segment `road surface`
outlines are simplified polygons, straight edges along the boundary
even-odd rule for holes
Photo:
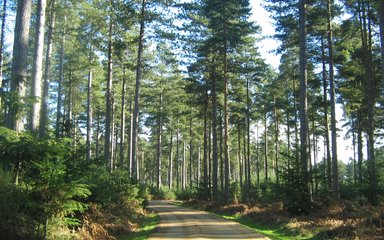
[[[149,209],[157,212],[160,218],[160,223],[154,233],[149,238],[149,240],[162,240],[169,239],[167,240],[188,239],[225,239],[248,240],[255,239],[259,240],[264,239],[269,239],[235,222],[221,218],[206,212],[195,210],[174,205],[171,201],[161,200],[154,200],[149,203]]]

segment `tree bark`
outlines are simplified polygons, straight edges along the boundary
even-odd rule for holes
[[[57,92],[58,92],[57,98],[56,115],[56,127],[55,132],[56,138],[59,138],[61,134],[60,133],[60,125],[62,125],[62,115],[61,111],[62,105],[62,86],[64,79],[64,64],[65,44],[65,33],[63,30],[62,34],[60,55],[59,72],[59,79]]]
[[[51,67],[53,47],[53,34],[55,27],[55,0],[52,0],[50,6],[51,4],[50,10],[48,31],[47,40],[46,60],[44,74],[43,92],[41,104],[41,108],[39,128],[39,136],[44,137],[46,133],[48,114],[48,103],[49,87],[49,83],[51,76]],[[61,59],[60,61],[60,68],[61,66]]]
[[[300,144],[300,175],[301,179],[299,188],[301,196],[299,197],[306,206],[301,206],[304,211],[309,211],[310,197],[309,189],[308,162],[308,124],[307,101],[307,43],[306,36],[307,32],[306,27],[306,0],[299,0],[299,32],[300,54],[299,64],[300,66]]]
[[[125,99],[126,91],[126,84],[127,80],[126,73],[126,68],[127,67],[123,66],[123,80],[122,93],[122,97],[120,123],[121,130],[120,133],[120,144],[119,159],[120,165],[123,165],[124,161],[124,148],[125,142],[126,120],[125,107],[126,109],[126,97]]]
[[[211,117],[212,129],[212,181],[212,196],[214,201],[218,200],[218,168],[218,156],[217,135],[217,95],[216,76],[214,73],[214,69],[212,72],[212,113]]]
[[[146,0],[142,0],[142,4],[140,18],[140,27],[138,43],[138,50],[136,70],[136,74],[135,93],[134,101],[133,124],[133,128],[132,145],[131,149],[132,153],[132,167],[133,171],[131,177],[133,182],[136,183],[138,179],[137,178],[137,150],[138,140],[139,118],[139,104],[140,88],[140,84],[142,72],[142,56],[144,39],[145,17],[145,12]]]
[[[170,134],[170,150],[169,155],[168,172],[168,185],[169,189],[172,189],[173,185],[173,134],[171,129]]]
[[[93,78],[92,74],[92,70],[90,68],[89,72],[88,79],[87,102],[87,124],[86,143],[86,159],[88,163],[90,162],[91,158],[91,153],[92,133],[92,103],[91,105],[92,99],[92,82]]]
[[[30,24],[32,0],[19,0],[17,4],[17,13],[16,17],[14,41],[13,52],[12,70],[11,79],[10,89],[11,99],[11,103],[9,106],[9,110],[7,120],[7,127],[16,131],[20,132],[24,130],[23,117],[23,111],[24,101],[26,90],[27,63],[28,53],[28,45]]]
[[[160,93],[159,104],[160,102],[158,117],[158,129],[157,136],[158,134],[157,149],[157,174],[156,172],[157,180],[157,188],[159,191],[162,185],[161,173],[162,169],[162,114],[163,114],[162,110],[163,106],[162,107],[163,101],[163,95],[164,94]]]
[[[330,144],[329,133],[328,112],[327,88],[327,78],[326,71],[325,54],[324,43],[323,38],[321,38],[322,50],[322,71],[323,93],[323,103],[324,119],[324,123],[325,131],[324,135],[326,147],[325,152],[326,150],[326,163],[327,169],[326,167],[327,183],[328,189],[332,190],[332,172],[331,157]]]
[[[2,22],[0,36],[0,111],[2,111],[3,101],[2,95],[3,79],[3,65],[4,59],[3,61],[4,49],[5,33],[6,19],[7,13],[7,0],[3,0],[3,9]]]
[[[113,42],[112,44],[113,39],[112,35],[113,29],[112,13],[110,13],[109,31],[108,50],[108,58],[107,75],[107,79],[106,102],[105,100],[106,106],[105,126],[104,155],[104,160],[108,170],[113,171],[111,162],[112,160],[111,147],[112,143],[113,135],[111,135],[111,130],[113,122],[112,119],[112,111],[113,105],[112,101],[113,67]]]
[[[31,124],[30,122],[32,132],[38,132],[39,128],[41,108],[41,103],[42,95],[41,91],[43,68],[43,59],[44,41],[45,33],[46,9],[46,0],[37,0],[37,16],[35,32],[35,41],[34,56],[32,70],[32,83],[31,88],[32,92],[32,96],[34,99],[33,105],[31,111]]]
[[[328,48],[329,56],[328,54],[329,66],[329,70],[330,92],[330,97],[331,119],[331,131],[332,153],[332,185],[333,197],[338,201],[340,197],[339,189],[338,168],[337,145],[337,139],[336,116],[336,106],[335,93],[334,72],[334,68],[333,45],[333,38],[332,17],[331,13],[332,9],[332,5],[331,0],[327,0],[327,19],[328,41]]]

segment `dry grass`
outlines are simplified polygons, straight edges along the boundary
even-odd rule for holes
[[[384,239],[384,206],[375,207],[371,206],[361,206],[353,202],[345,201],[339,204],[334,204],[329,207],[316,207],[310,215],[295,216],[285,211],[282,203],[270,203],[266,205],[258,204],[251,206],[243,204],[221,205],[206,201],[198,201],[194,200],[186,203],[194,207],[220,213],[221,214],[247,218],[260,224],[274,226],[278,225],[287,235],[305,238],[318,239],[372,239],[376,240],[380,239]]]

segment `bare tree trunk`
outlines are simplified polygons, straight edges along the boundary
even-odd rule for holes
[[[108,170],[113,171],[111,163],[112,159],[111,148],[113,138],[111,134],[111,129],[113,124],[112,117],[112,111],[113,105],[112,101],[113,67],[113,45],[112,41],[113,41],[112,37],[113,27],[112,16],[110,16],[109,29],[108,52],[107,80],[106,101],[106,110],[105,125],[104,156],[104,160]]]
[[[157,178],[157,188],[158,190],[161,188],[162,184],[161,178],[162,162],[162,113],[163,115],[162,110],[163,106],[162,105],[163,99],[163,95],[164,94],[160,93],[160,103],[158,121],[158,131],[157,153],[157,174],[156,172]]]
[[[168,172],[168,185],[169,189],[172,189],[173,185],[173,134],[171,129],[170,134],[170,150],[169,155]]]
[[[60,138],[60,126],[62,123],[62,115],[61,111],[62,105],[62,85],[64,81],[64,65],[65,37],[65,33],[63,30],[62,35],[62,37],[60,54],[59,73],[59,79],[57,92],[58,92],[57,98],[56,115],[56,127],[55,132],[56,138]]]
[[[327,82],[325,58],[325,54],[324,43],[323,38],[321,38],[322,50],[322,74],[323,80],[322,78],[323,84],[323,103],[324,119],[324,123],[325,131],[324,135],[326,147],[325,152],[326,150],[326,163],[327,169],[326,167],[328,189],[332,189],[332,178],[331,155],[330,146],[329,131],[328,114],[328,110],[327,89]]]
[[[7,11],[7,0],[3,0],[3,10],[2,21],[0,37],[0,89],[2,89],[3,85],[3,62],[4,62],[3,58],[4,50],[5,32],[6,21]],[[2,94],[0,91],[0,110],[2,112],[2,108],[3,102]],[[0,115],[1,115],[1,113],[0,111]]]
[[[92,70],[90,68],[89,72],[88,81],[87,101],[87,120],[86,147],[86,158],[87,162],[90,162],[91,158],[91,153],[92,133],[92,103],[91,105],[92,97],[92,82],[93,78],[92,74]]]
[[[228,97],[228,71],[227,46],[227,42],[225,39],[224,48],[224,67],[223,71],[224,75],[224,152],[225,174],[225,185],[224,189],[225,189],[224,193],[225,199],[227,202],[229,200],[230,190],[230,163],[229,142],[229,118]]]
[[[237,139],[238,148],[237,153],[238,161],[239,167],[238,165],[239,174],[240,188],[242,192],[243,186],[243,164],[241,152],[241,137],[240,124],[238,124],[238,128],[237,130],[238,134]]]
[[[186,188],[186,144],[184,140],[183,142],[183,151],[182,166],[181,165],[182,169],[181,179],[182,185],[182,189],[185,190]]]
[[[218,168],[218,158],[217,137],[217,102],[216,75],[214,74],[214,70],[212,70],[212,113],[211,117],[212,129],[212,196],[214,201],[218,200]]]
[[[276,100],[277,99],[274,99],[275,107],[274,106],[275,124],[275,171],[276,183],[279,184],[279,169],[278,165],[279,153],[279,121],[277,113]]]
[[[120,133],[120,142],[119,161],[122,166],[124,162],[124,151],[125,139],[126,123],[125,125],[126,117],[125,111],[126,105],[126,100],[125,96],[126,92],[126,80],[127,82],[126,75],[126,68],[124,65],[123,70],[123,77],[122,96],[121,110],[120,123],[121,130]]]
[[[338,201],[340,197],[339,190],[338,168],[337,147],[337,139],[336,116],[336,105],[335,94],[334,71],[333,48],[333,37],[332,18],[331,13],[332,9],[332,5],[331,0],[327,0],[328,18],[327,26],[328,34],[328,41],[329,57],[328,55],[329,63],[329,75],[330,87],[331,121],[331,129],[332,151],[332,185],[333,197]]]
[[[99,144],[100,146],[99,142],[100,136],[100,116],[101,114],[99,109],[97,112],[97,120],[96,137],[96,143],[95,156],[98,161],[99,159],[99,155],[100,149]]]
[[[55,28],[55,0],[52,0],[50,4],[50,15],[48,30],[47,41],[46,60],[44,74],[43,92],[41,104],[41,108],[39,128],[39,135],[40,137],[44,137],[46,133],[48,114],[48,103],[49,87],[49,83],[51,76],[51,67],[53,47],[53,32]],[[61,66],[61,60],[60,62],[60,68]]]
[[[176,139],[176,167],[175,165],[176,171],[176,184],[177,189],[179,189],[180,181],[179,160],[180,155],[179,152],[179,128],[177,128]]]
[[[259,147],[259,127],[257,124],[256,129],[257,134],[256,132],[257,139],[256,142],[256,181],[258,187],[260,184],[260,164]]]
[[[29,30],[30,26],[29,22],[31,17],[31,12],[32,0],[19,0],[17,4],[17,11],[15,29],[13,53],[12,70],[12,74],[10,87],[11,99],[11,104],[9,105],[9,109],[7,121],[7,127],[12,129],[20,133],[24,128],[23,119],[23,111],[24,101],[26,90],[27,61],[28,53],[28,48]]]
[[[265,111],[264,122],[264,182],[268,182],[269,181],[268,176],[268,145],[267,130],[267,114]]]
[[[32,83],[31,87],[32,93],[32,97],[34,97],[33,105],[31,111],[31,124],[30,122],[32,132],[37,132],[39,129],[40,118],[41,108],[41,100],[42,96],[41,91],[43,68],[43,58],[44,42],[45,32],[46,8],[46,0],[37,0],[37,16],[35,34],[35,41],[34,56],[32,68]]]
[[[193,164],[193,147],[192,126],[192,122],[193,120],[191,116],[190,120],[189,133],[190,138],[190,142],[189,147],[190,147],[189,156],[189,186],[192,190],[193,184],[193,176],[192,172]]]
[[[135,95],[134,101],[133,122],[133,128],[132,145],[131,149],[132,153],[132,167],[133,171],[131,177],[134,183],[138,181],[137,172],[137,156],[136,152],[137,152],[138,139],[139,117],[139,104],[140,88],[140,84],[142,72],[142,61],[143,43],[144,39],[145,17],[145,12],[146,0],[142,0],[142,4],[140,18],[140,29],[138,43],[138,50],[137,61],[136,72]]]
[[[250,86],[249,79],[247,79],[247,121],[247,154],[246,158],[247,170],[248,179],[247,177],[247,187],[246,189],[248,198],[249,198],[251,185],[251,175],[250,152],[250,129],[251,107],[251,100],[249,94],[249,90]]]
[[[203,181],[204,195],[207,200],[209,196],[208,179],[208,136],[209,138],[208,131],[208,114],[209,99],[207,91],[206,92],[206,99],[204,117],[204,130],[203,157]]]
[[[379,16],[380,30],[381,48],[381,65],[383,83],[384,81],[384,0],[379,0]]]
[[[300,68],[300,144],[300,167],[301,173],[300,175],[302,179],[300,182],[300,197],[302,203],[307,205],[302,206],[304,211],[309,211],[310,197],[309,187],[308,164],[308,124],[307,101],[307,42],[306,37],[307,33],[306,28],[306,0],[299,0],[299,20],[300,30],[299,28],[300,56],[299,62]]]

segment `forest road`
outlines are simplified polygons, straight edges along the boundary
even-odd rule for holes
[[[162,240],[169,239],[167,240],[188,239],[225,239],[248,240],[255,239],[259,240],[268,238],[249,229],[235,222],[218,217],[206,212],[182,207],[172,204],[172,201],[162,200],[154,200],[149,203],[149,209],[157,212],[160,218],[160,223],[155,231],[148,239],[151,240]]]

